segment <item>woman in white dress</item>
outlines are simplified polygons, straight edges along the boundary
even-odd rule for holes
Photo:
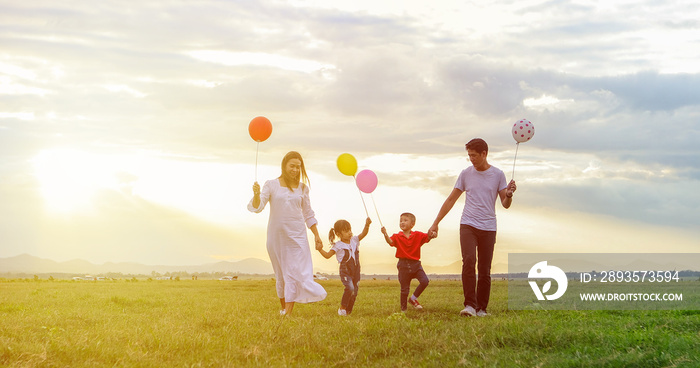
[[[295,303],[309,303],[323,300],[327,294],[322,286],[314,281],[312,261],[306,228],[310,228],[315,237],[315,243],[323,245],[317,229],[317,221],[310,205],[308,179],[302,157],[298,152],[293,151],[286,154],[281,163],[281,176],[275,179],[266,181],[261,191],[257,181],[253,186],[253,197],[248,205],[249,211],[257,213],[262,212],[268,202],[270,203],[270,214],[267,232],[267,248],[276,278],[276,289],[281,305],[280,315],[289,315],[292,311]]]

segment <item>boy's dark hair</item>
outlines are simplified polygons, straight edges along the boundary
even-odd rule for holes
[[[480,138],[474,138],[465,145],[467,150],[473,150],[479,153],[485,152],[488,153],[488,146],[486,142],[482,139]]]
[[[400,215],[401,217],[405,216],[409,218],[415,225],[416,220],[416,216],[411,213],[405,212]]]

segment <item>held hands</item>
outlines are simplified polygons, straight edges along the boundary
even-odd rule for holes
[[[437,238],[438,234],[438,226],[436,225],[432,225],[428,231],[428,233],[427,233],[430,239],[432,239]]]
[[[323,244],[316,243],[315,245],[315,249],[319,251],[321,251],[323,248]]]

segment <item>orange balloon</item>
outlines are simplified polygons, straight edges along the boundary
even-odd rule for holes
[[[272,132],[272,125],[269,119],[262,116],[259,116],[252,119],[249,125],[249,133],[252,139],[258,142],[264,141],[269,138]]]

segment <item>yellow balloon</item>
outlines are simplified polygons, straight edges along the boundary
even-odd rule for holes
[[[350,176],[354,176],[358,168],[356,159],[350,153],[344,153],[338,156],[337,162],[337,166],[340,172],[345,175]]]

